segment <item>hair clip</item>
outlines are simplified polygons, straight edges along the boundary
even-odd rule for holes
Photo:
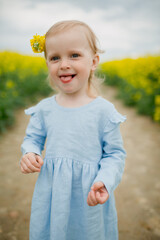
[[[41,36],[36,34],[36,35],[33,36],[33,39],[30,40],[30,42],[32,49],[34,53],[40,53],[44,51],[45,43],[45,35]]]

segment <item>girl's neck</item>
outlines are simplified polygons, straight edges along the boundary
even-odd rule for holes
[[[85,94],[86,95],[82,95],[78,96],[68,94],[64,95],[60,93],[59,92],[56,96],[56,102],[60,105],[64,107],[71,107],[69,108],[75,107],[79,107],[87,104],[94,100],[97,97],[95,96],[89,96]]]

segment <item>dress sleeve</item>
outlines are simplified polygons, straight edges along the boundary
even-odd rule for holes
[[[124,169],[125,162],[126,152],[123,147],[123,142],[122,137],[120,131],[120,123],[125,121],[126,117],[121,115],[115,108],[107,123],[104,129],[103,134],[103,146],[102,157],[99,163],[99,167],[100,167],[97,175],[93,183],[94,184],[95,182],[102,181],[104,184],[110,196],[112,193],[118,185],[120,183]]]
[[[46,137],[46,134],[40,111],[39,111],[37,106],[35,106],[25,110],[26,115],[31,115],[29,123],[26,130],[26,135],[24,138],[24,140],[21,146],[21,150],[23,155],[28,152],[31,152],[41,155],[41,153],[44,148],[45,141]]]

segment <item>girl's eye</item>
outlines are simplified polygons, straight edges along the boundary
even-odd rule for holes
[[[51,58],[52,61],[56,61],[60,59],[59,58],[58,56],[55,56]]]
[[[79,54],[75,53],[73,54],[71,54],[73,55],[70,57],[75,58],[79,57]]]

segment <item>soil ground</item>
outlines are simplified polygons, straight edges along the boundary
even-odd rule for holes
[[[149,117],[137,115],[136,110],[123,105],[121,101],[115,98],[116,90],[110,87],[103,87],[103,96],[108,100],[112,102],[120,113],[127,116],[127,121],[121,125],[121,131],[124,141],[124,145],[127,152],[126,165],[122,181],[115,192],[117,209],[119,222],[119,240],[156,240],[160,239],[160,126],[152,121]],[[34,187],[37,177],[37,173],[27,175],[20,173],[19,160],[21,157],[20,146],[23,140],[29,117],[25,115],[23,109],[16,112],[16,124],[4,134],[0,139],[0,183],[1,187],[0,208],[0,240],[28,240],[30,209],[31,201]]]

